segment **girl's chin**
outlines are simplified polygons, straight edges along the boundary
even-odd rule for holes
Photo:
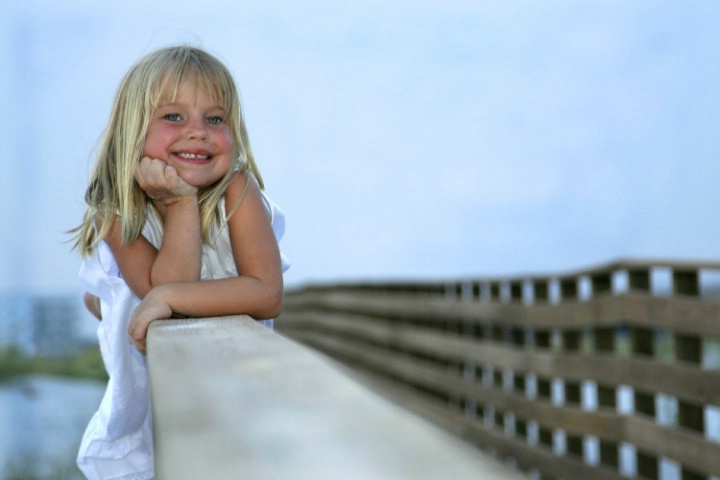
[[[210,175],[206,172],[193,171],[193,169],[186,169],[178,168],[178,174],[183,181],[199,189],[208,187],[215,184],[222,179],[224,175],[219,175],[216,173]]]
[[[191,177],[189,178],[182,178],[185,182],[199,190],[209,187],[216,184],[220,179],[217,179],[210,181],[206,179],[194,179]]]

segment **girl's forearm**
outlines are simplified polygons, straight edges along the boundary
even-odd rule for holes
[[[173,313],[193,317],[203,317],[237,315],[245,314],[257,319],[264,319],[273,318],[279,315],[282,309],[283,297],[282,277],[264,280],[252,277],[243,276],[216,280],[169,283],[155,288],[151,293],[163,303],[167,304]]]
[[[164,210],[164,230],[162,244],[151,270],[151,285],[155,286],[172,282],[195,281],[200,280],[201,268],[201,239],[199,209],[196,196],[183,198],[170,205],[166,206]]]
[[[162,319],[169,319],[175,314],[193,317],[203,317],[224,316],[245,314],[257,319],[273,318],[279,315],[282,307],[282,276],[277,279],[272,277],[264,281],[257,278],[244,276],[215,280],[163,284],[152,289],[133,313],[128,328],[131,340],[140,352],[145,353],[147,331],[151,322]]]

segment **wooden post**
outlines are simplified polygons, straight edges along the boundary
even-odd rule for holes
[[[534,303],[547,303],[549,300],[549,286],[547,280],[536,280],[533,285],[534,299]]]
[[[652,357],[654,353],[654,347],[653,332],[651,329],[643,327],[631,327],[629,333],[631,341],[631,354],[649,357]]]
[[[510,283],[510,298],[512,302],[522,303],[523,299],[523,281],[514,281]]]
[[[593,296],[608,294],[612,293],[612,277],[610,272],[602,272],[604,273],[592,275],[591,277]]]
[[[687,467],[683,467],[681,470],[681,480],[707,480],[708,478],[707,476],[699,473]]]
[[[628,286],[630,291],[646,292],[650,292],[651,287],[650,280],[650,272],[648,268],[631,268],[627,270],[628,276]]]
[[[612,441],[600,440],[600,459],[601,463],[611,466],[617,469],[619,465],[619,446],[617,442]],[[616,390],[613,386],[598,385],[597,389],[598,393],[598,407],[610,409],[614,412],[617,411],[617,397]]]
[[[700,292],[699,279],[698,270],[689,270],[675,269],[673,272],[673,293],[676,295],[683,295],[698,296]]]
[[[615,327],[603,327],[601,328],[596,328],[594,332],[595,342],[595,349],[599,352],[606,352],[611,353],[615,351],[616,329]]]
[[[473,282],[472,285],[472,296],[473,300],[477,301],[481,300],[482,294],[482,284],[479,282]]]
[[[675,343],[676,359],[680,361],[693,363],[696,364],[700,364],[702,357],[702,342],[699,335],[693,335],[675,334]]]
[[[560,279],[560,291],[562,300],[578,300],[578,280],[573,277],[572,278]]]
[[[548,349],[551,347],[551,332],[548,330],[534,330],[535,340],[535,345],[537,348]]]
[[[645,479],[655,480],[659,478],[659,465],[657,456],[640,451],[638,451],[636,457],[638,477]]]
[[[493,301],[499,301],[501,296],[500,293],[500,283],[498,282],[491,282],[490,285],[490,300]]]

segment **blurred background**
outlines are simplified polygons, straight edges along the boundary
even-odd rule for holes
[[[84,209],[83,198],[95,146],[105,126],[115,90],[123,74],[140,56],[161,46],[181,42],[199,45],[218,55],[231,68],[241,91],[252,143],[270,194],[287,213],[287,232],[281,246],[293,263],[286,277],[287,285],[350,278],[464,276],[564,270],[626,256],[716,258],[720,252],[720,222],[715,221],[720,163],[720,4],[713,1],[547,1],[301,2],[123,2],[122,7],[108,2],[81,1],[53,2],[33,0],[6,4],[0,20],[0,77],[1,133],[0,288],[27,291],[77,291],[77,257],[68,248],[64,231],[78,224]]]
[[[285,278],[289,288],[310,283],[368,279],[427,279],[560,272],[628,256],[715,260],[720,256],[720,223],[715,218],[720,192],[720,3],[714,1],[428,1],[190,1],[28,1],[4,3],[0,10],[0,277],[0,348],[18,348],[29,355],[60,355],[76,348],[67,338],[91,343],[95,324],[80,309],[79,258],[70,249],[65,232],[78,224],[84,211],[83,194],[117,85],[125,72],[142,55],[169,44],[188,43],[205,48],[228,64],[240,89],[252,145],[270,195],[286,212],[287,230],[280,247],[293,263]],[[29,383],[9,394],[27,406],[26,393],[56,387]],[[103,389],[94,391],[90,409],[73,420],[81,432]],[[20,442],[2,432],[0,455]]]

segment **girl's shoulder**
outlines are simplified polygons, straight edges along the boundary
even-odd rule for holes
[[[266,216],[275,237],[278,242],[283,238],[285,231],[285,215],[278,205],[261,188],[258,182],[252,174],[247,172],[237,172],[225,192],[225,211],[231,216],[245,201],[250,200],[250,203],[255,204],[253,208],[262,209]],[[284,273],[289,267],[289,263],[286,257],[281,253],[281,266]],[[259,219],[259,216],[254,216],[255,219]],[[227,216],[222,219],[226,221]]]
[[[224,192],[224,202],[225,210],[230,216],[247,202],[255,203],[259,200],[266,204],[263,193],[254,177],[249,172],[236,172]]]
[[[232,178],[225,190],[225,197],[231,200],[236,200],[247,193],[247,191],[253,184],[257,187],[257,182],[249,172],[245,171],[235,171]]]
[[[279,231],[284,233],[284,216],[277,205],[269,198],[252,173],[246,172],[237,172],[225,192],[225,210],[230,216],[241,207],[243,203],[248,201],[258,208],[263,210],[277,235]]]

